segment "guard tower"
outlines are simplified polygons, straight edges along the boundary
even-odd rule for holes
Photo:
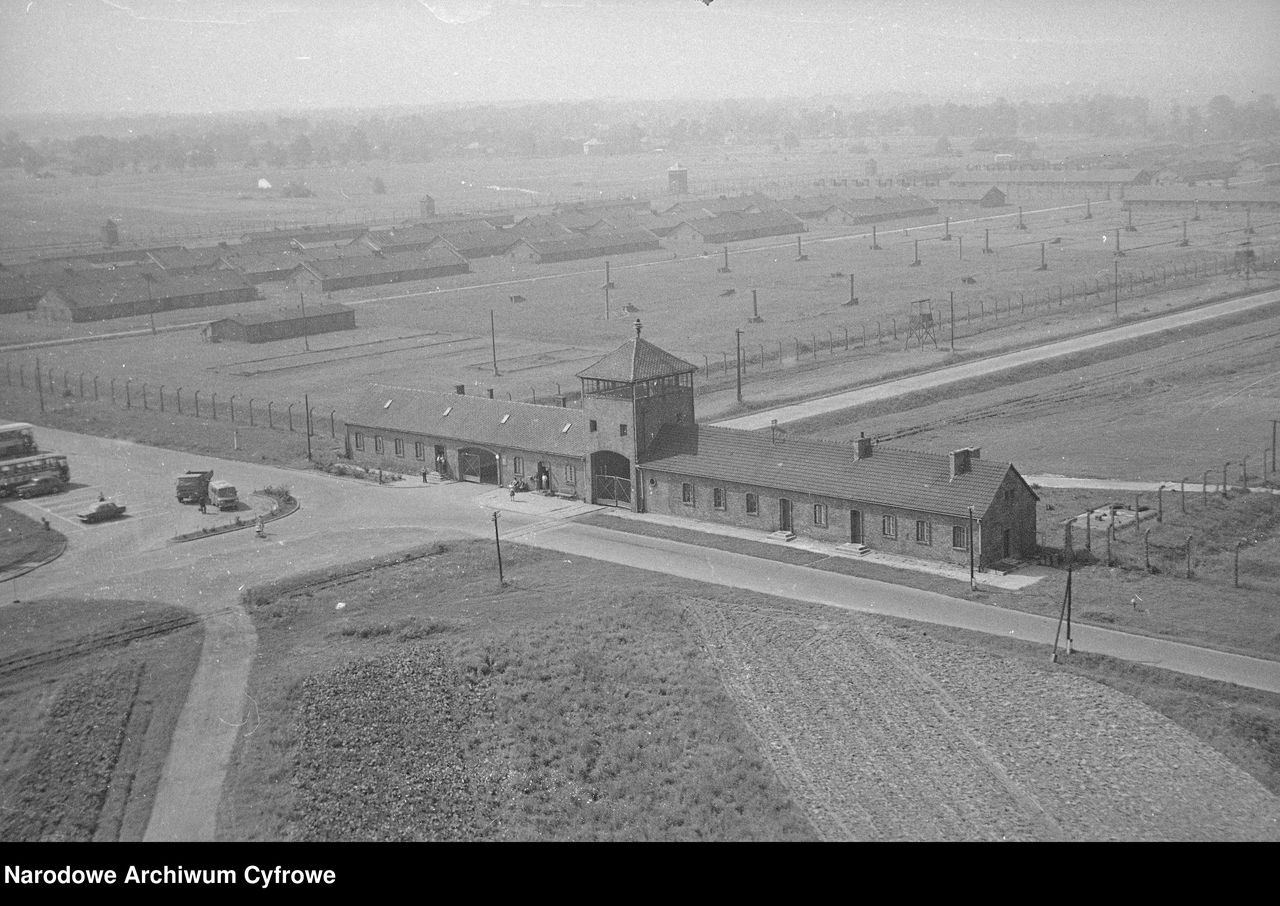
[[[688,183],[688,171],[679,162],[668,169],[668,194],[683,195],[689,194]]]
[[[926,341],[932,342],[936,350],[938,345],[935,333],[936,328],[931,299],[923,299],[910,302],[911,310],[904,350],[909,348],[914,340],[922,350]]]
[[[577,375],[582,383],[582,408],[590,419],[592,435],[598,446],[590,455],[593,502],[638,509],[638,500],[633,491],[635,468],[660,431],[667,426],[692,426],[694,422],[694,365],[684,361],[641,338],[641,323],[637,318],[633,338]]]

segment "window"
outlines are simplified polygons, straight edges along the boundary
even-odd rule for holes
[[[726,502],[725,489],[717,487],[713,489],[713,505],[716,510],[726,510]]]
[[[628,425],[624,423],[619,425],[619,436],[624,437],[628,436]]]
[[[826,504],[814,504],[813,509],[813,519],[814,525],[825,527],[828,525],[828,509]]]
[[[380,453],[384,452],[383,438],[379,435],[375,435],[374,440],[375,452]]]
[[[566,465],[564,470],[565,482],[571,485],[576,485],[576,466],[572,465]]]
[[[402,438],[394,438],[394,444],[395,456],[403,458],[404,456],[404,442]]]
[[[358,450],[365,450],[365,444],[364,435],[360,432],[355,432],[354,439],[355,448]]]
[[[964,550],[968,550],[967,527],[958,525],[952,527],[952,547],[955,549]]]
[[[597,432],[597,420],[591,419],[589,422],[589,432]]]
[[[931,544],[931,524],[924,520],[916,520],[915,537],[916,542],[920,544]]]
[[[745,507],[747,515],[755,516],[759,514],[759,509],[758,496],[753,493],[747,493]]]
[[[884,515],[882,518],[882,533],[885,537],[896,538],[897,534],[896,521],[896,517],[892,515]]]
[[[682,483],[682,502],[686,505],[692,506],[695,502],[694,488],[691,483]]]
[[[426,457],[425,450],[425,443],[421,442],[415,442],[415,459],[424,461]]]
[[[524,474],[522,457],[518,456],[513,456],[513,473],[516,475],[522,475]]]

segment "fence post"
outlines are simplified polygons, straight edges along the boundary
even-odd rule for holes
[[[131,409],[131,379],[126,379],[125,383],[126,399],[126,408]]]
[[[249,424],[252,428],[255,424],[254,419],[254,410],[253,408],[254,398],[250,398],[248,406],[249,410]]]
[[[148,398],[146,385],[144,382],[142,385],[142,399],[143,403],[144,411],[149,411]]]
[[[269,429],[274,429],[273,418],[273,401],[269,401],[268,404]]]
[[[182,387],[180,386],[176,388],[175,394],[177,409],[179,415],[183,414],[182,410],[181,401],[181,393]]]
[[[196,418],[200,418],[199,401],[199,396],[200,392],[198,389],[194,391],[194,415]]]
[[[78,386],[78,394],[81,399],[85,398],[84,397],[84,372],[79,373]]]
[[[216,392],[211,394],[211,400],[212,420],[217,420],[216,407]]]
[[[1191,557],[1192,535],[1188,534],[1185,543],[1186,548],[1185,559],[1185,578],[1188,579],[1192,578]]]
[[[1149,537],[1152,529],[1147,529],[1144,534],[1144,558],[1145,568],[1147,572],[1151,571],[1149,552]]]
[[[891,318],[893,337],[895,343],[898,338],[897,334],[896,321],[896,316]]]
[[[160,412],[163,413],[164,411],[164,394],[163,396],[164,385],[159,385],[159,404]]]
[[[64,368],[64,395],[69,395],[68,373]]]
[[[293,427],[292,408],[294,404],[288,404],[287,406],[288,428],[289,432],[293,432],[294,428]]]
[[[330,418],[331,432],[331,438],[336,438],[335,418],[336,410],[331,410]]]
[[[237,395],[233,394],[230,398],[229,403],[229,420],[234,424],[235,420],[234,403]]]
[[[848,351],[849,348],[848,331],[847,327],[843,327],[844,335],[844,350]]]
[[[93,381],[94,397],[95,401],[99,401],[98,376],[94,374]]]

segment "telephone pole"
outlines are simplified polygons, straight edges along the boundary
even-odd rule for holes
[[[741,337],[742,329],[735,329],[736,351],[736,384],[737,402],[742,403],[742,366],[741,343]]]

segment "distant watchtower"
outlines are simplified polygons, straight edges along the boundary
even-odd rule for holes
[[[677,163],[668,170],[668,194],[684,195],[689,193],[688,184],[688,171],[679,163]]]
[[[434,198],[429,195],[424,195],[420,201],[420,214],[423,219],[434,217],[436,214],[436,203]]]
[[[640,338],[641,324],[637,318],[633,338],[577,375],[582,382],[582,409],[591,417],[592,431],[597,432],[598,450],[590,455],[595,498],[615,500],[620,504],[633,505],[630,484],[635,466],[663,428],[669,426],[692,426],[694,421],[694,397],[693,378],[697,367]]]

